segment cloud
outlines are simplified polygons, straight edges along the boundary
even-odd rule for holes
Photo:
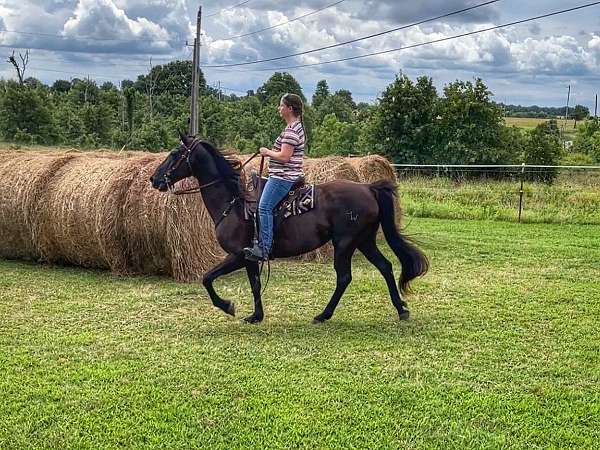
[[[184,1],[154,0],[145,3],[140,0],[78,0],[77,2],[69,1],[57,1],[29,3],[25,2],[21,7],[8,10],[6,27],[10,30],[17,30],[24,33],[2,33],[2,44],[28,48],[90,53],[143,54],[168,54],[181,49],[190,30]],[[145,13],[157,19],[154,21],[144,16]],[[125,9],[131,7],[131,13]]]
[[[582,75],[587,74],[590,70],[590,55],[583,46],[580,45],[576,39],[570,36],[560,36],[556,37],[552,36],[544,39],[538,40],[527,38],[525,40],[511,44],[511,50],[515,63],[516,70],[520,72],[525,72],[533,74],[576,75]]]
[[[481,2],[469,0],[432,0],[425,2],[411,1],[413,2],[399,2],[395,0],[368,0],[362,2],[362,6],[359,10],[357,16],[362,19],[373,20],[382,20],[402,24],[421,20],[437,16],[471,7]],[[493,5],[482,7],[445,19],[446,22],[463,23],[476,23],[489,22],[499,18],[498,9]]]

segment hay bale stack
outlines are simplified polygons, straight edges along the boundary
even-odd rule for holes
[[[40,209],[39,216],[33,228],[37,247],[44,260],[52,262],[76,264],[85,267],[108,268],[117,273],[127,273],[129,265],[126,250],[126,236],[123,229],[124,201],[128,189],[142,166],[149,162],[146,157],[125,159],[111,158],[98,158],[91,155],[78,155],[57,171],[47,185],[42,199],[44,207]]]
[[[44,206],[40,198],[45,191],[48,182],[60,168],[71,161],[75,157],[62,155],[56,156],[33,154],[29,152],[3,152],[0,156],[0,257],[12,259],[38,260],[41,256],[36,242],[38,235],[35,231],[35,227],[38,222],[38,213]]]
[[[365,183],[371,183],[380,180],[388,180],[393,182],[397,182],[396,172],[387,159],[379,155],[367,155],[369,156],[360,157],[346,158],[346,160],[357,172],[360,182]]]

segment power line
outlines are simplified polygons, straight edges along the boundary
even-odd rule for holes
[[[339,0],[335,2],[318,9],[312,11],[280,23],[264,28],[250,32],[238,35],[221,38],[215,40],[231,40],[252,35],[256,34],[279,27],[290,23],[304,18],[315,14],[344,2],[345,0]]]
[[[45,69],[33,67],[27,67],[27,70],[42,72],[47,72],[60,73],[72,75],[76,75],[91,76],[96,78],[111,79],[126,79],[130,76],[121,75],[117,75],[109,76],[89,73],[83,72],[75,72],[65,71],[50,69]]]
[[[501,1],[502,0],[490,0],[483,3],[469,7],[447,13],[441,15],[398,27],[392,29],[362,37],[314,49],[282,56],[259,60],[246,62],[217,65],[206,65],[203,67],[212,68],[219,68],[232,67],[255,64],[290,58],[292,57],[304,55],[353,43],[369,39],[387,34],[437,20],[469,11]]]
[[[204,17],[211,17],[219,14],[223,12],[224,11],[230,10],[244,5],[250,2],[252,0],[246,0],[234,5],[224,8],[216,12],[207,15]]]
[[[0,30],[0,33],[6,32],[7,33],[11,33],[35,36],[49,37],[56,38],[72,40],[106,41],[125,42],[182,42],[175,39],[129,39],[107,38],[101,38],[89,36],[70,36],[42,33],[29,32],[23,31],[9,30],[3,29],[5,30]]]
[[[281,67],[276,67],[257,69],[250,69],[246,71],[272,71],[294,69],[354,60],[368,57],[391,53],[437,43],[477,34],[506,27],[520,24],[569,12],[586,8],[600,4],[600,1],[597,1],[575,7],[561,10],[529,18],[511,22],[487,28],[459,34],[421,43],[405,46],[387,50],[349,57],[313,63]],[[225,67],[223,66],[203,66],[206,67]]]

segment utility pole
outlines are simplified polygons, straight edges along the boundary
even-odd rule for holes
[[[189,131],[190,135],[195,136],[198,132],[198,116],[199,72],[201,29],[201,18],[202,6],[199,6],[197,17],[197,22],[196,37],[194,40],[194,45],[192,71],[192,84],[191,101],[190,118]]]
[[[597,118],[597,112],[598,100],[598,96],[596,93],[595,98],[595,103],[594,116],[596,120]]]
[[[562,131],[563,149],[566,149],[566,141],[564,135],[567,120],[568,120],[569,105],[570,99],[570,94],[571,88],[569,84],[568,88],[567,105],[566,103],[565,115],[563,123]]]

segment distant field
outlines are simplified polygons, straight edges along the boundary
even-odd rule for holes
[[[506,124],[510,126],[511,125],[526,129],[531,129],[535,128],[539,124],[547,121],[550,119],[534,118],[526,118],[508,117],[504,118]],[[575,124],[574,120],[570,120],[566,121],[557,119],[558,125],[561,130],[564,125],[565,129],[565,132],[568,133],[574,130],[574,126]]]

